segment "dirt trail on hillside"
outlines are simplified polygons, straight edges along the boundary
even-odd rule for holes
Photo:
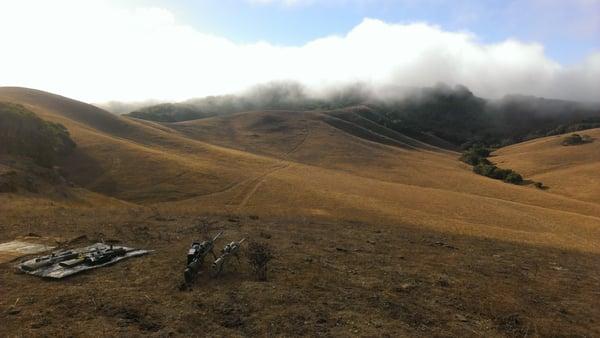
[[[289,168],[295,164],[288,161],[290,155],[299,150],[309,137],[310,135],[310,129],[308,126],[309,122],[305,121],[304,135],[302,139],[291,149],[283,155],[283,160],[277,165],[273,168],[262,174],[254,178],[251,182],[251,189],[245,194],[240,203],[236,206],[235,210],[237,213],[241,209],[247,205],[248,201],[252,198],[259,188],[264,183],[268,176],[272,175],[276,172]]]

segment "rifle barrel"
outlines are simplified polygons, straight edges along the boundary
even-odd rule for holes
[[[213,239],[213,242],[217,240],[223,233],[223,231],[221,231],[218,233],[217,234]]]

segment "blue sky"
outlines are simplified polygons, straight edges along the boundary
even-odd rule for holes
[[[4,46],[10,46],[10,53],[0,53],[0,85],[23,86],[45,90],[89,102],[157,100],[178,101],[196,97],[240,92],[257,84],[274,81],[297,81],[315,93],[358,82],[378,88],[431,86],[439,82],[465,85],[481,97],[498,98],[510,93],[578,100],[600,100],[600,0],[452,0],[206,0],[202,1],[132,0],[0,0],[0,38]]]
[[[174,1],[137,1],[141,4],[163,6],[171,9],[184,21],[200,30],[223,36],[237,42],[250,43],[262,40],[281,45],[300,45],[317,38],[332,34],[345,34],[365,18],[374,18],[393,23],[406,23],[422,21],[441,26],[445,30],[466,30],[475,34],[483,42],[489,43],[511,38],[527,42],[539,42],[545,46],[547,54],[563,64],[579,63],[585,56],[600,49],[600,1],[592,0],[523,0],[519,1],[501,0],[372,0],[278,1],[241,1],[237,0],[199,1],[188,0]]]

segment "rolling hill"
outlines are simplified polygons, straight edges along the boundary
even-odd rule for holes
[[[600,107],[599,103],[569,101],[519,95],[508,95],[500,99],[486,99],[476,96],[466,87],[459,85],[453,87],[440,83],[433,87],[413,88],[396,87],[382,88],[377,91],[365,84],[350,85],[323,93],[308,93],[306,88],[295,82],[277,82],[256,86],[245,93],[194,99],[178,103],[152,105],[132,111],[127,116],[160,122],[181,122],[215,116],[225,116],[245,111],[283,110],[304,111],[327,110],[343,110],[349,107],[362,107],[357,111],[361,118],[388,130],[393,130],[420,140],[450,149],[468,148],[474,142],[496,147],[509,145],[535,138],[580,130],[600,127]]]
[[[63,166],[69,179],[85,188],[119,198],[132,201],[157,200],[176,199],[192,195],[207,193],[222,189],[239,177],[238,169],[242,169],[241,175],[247,175],[273,160],[185,138],[172,131],[157,125],[119,117],[95,107],[62,97],[37,91],[14,88],[0,89],[0,100],[15,102],[22,104],[38,114],[42,118],[63,124],[70,132],[78,147]]]
[[[249,213],[296,217],[310,215],[341,219],[369,220],[374,218],[429,227],[441,231],[496,238],[511,238],[518,241],[598,251],[597,240],[599,233],[600,206],[594,192],[587,192],[588,198],[578,199],[572,194],[558,195],[523,186],[511,186],[475,175],[456,159],[458,154],[416,140],[361,117],[361,107],[329,111],[258,111],[177,123],[157,123],[116,116],[89,105],[47,93],[17,88],[2,88],[0,98],[25,105],[45,119],[61,123],[68,128],[79,147],[62,165],[69,179],[88,190],[130,202],[155,205],[165,209],[206,210],[215,213]],[[585,161],[577,171],[593,167],[595,143],[586,146],[555,149],[560,152],[574,152],[571,157]],[[542,140],[513,146],[507,149],[535,150],[541,157],[545,151],[537,151],[538,144],[551,142]],[[535,178],[543,174],[523,167],[524,176]],[[548,178],[546,184],[560,189],[561,184]],[[507,165],[521,168],[507,160]]]
[[[600,149],[600,129],[589,129],[578,133],[591,136],[594,142],[573,146],[562,146],[562,141],[566,135],[560,135],[537,139],[513,146],[500,149],[495,154],[494,161],[516,169],[532,179],[541,181],[550,187],[549,192],[566,196],[584,201],[596,203],[600,200]]]
[[[0,239],[7,240],[26,231],[67,238],[85,235],[90,239],[115,238],[158,250],[144,261],[154,264],[150,270],[141,260],[113,267],[132,281],[130,285],[117,285],[107,276],[94,280],[91,274],[70,280],[73,291],[66,291],[57,282],[47,286],[68,306],[97,314],[87,319],[89,328],[112,329],[133,310],[135,323],[127,322],[118,333],[133,334],[174,330],[185,336],[199,329],[225,330],[224,334],[266,335],[272,321],[282,335],[331,333],[344,336],[350,322],[356,322],[365,335],[388,333],[444,335],[471,332],[489,336],[519,334],[531,329],[540,334],[575,332],[584,335],[598,334],[596,322],[583,322],[574,328],[567,324],[598,313],[591,302],[597,289],[597,256],[600,252],[600,196],[598,192],[598,142],[564,148],[559,137],[542,138],[500,149],[489,160],[521,172],[527,179],[541,180],[551,189],[541,190],[527,185],[515,186],[474,174],[469,166],[457,160],[460,154],[440,146],[441,141],[426,143],[366,118],[371,108],[363,106],[305,111],[277,110],[249,111],[188,121],[158,123],[112,114],[87,104],[37,90],[11,87],[0,88],[0,101],[19,103],[45,120],[65,125],[77,147],[57,164],[79,195],[60,199],[42,194],[0,194],[0,223],[5,224]],[[220,283],[188,293],[176,292],[176,280],[189,242],[204,230],[225,229],[229,240],[244,236],[269,240],[282,255],[274,265],[275,285],[236,280],[233,272]],[[0,284],[41,296],[33,280],[25,283],[3,266]],[[88,287],[80,284],[84,279],[103,303],[87,302]],[[562,319],[553,321],[546,316],[549,306]],[[46,334],[57,333],[57,322],[50,322]],[[12,332],[21,332],[15,321],[8,322]],[[33,311],[23,313],[28,321],[36,320]],[[323,312],[339,318],[313,318]],[[599,129],[584,132],[598,139]],[[559,291],[569,296],[569,300],[555,298]],[[11,300],[0,300],[1,306],[10,306]],[[211,320],[198,322],[199,317],[208,315]],[[40,303],[59,302],[53,298]]]

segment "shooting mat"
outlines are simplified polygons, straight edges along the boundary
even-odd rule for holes
[[[89,266],[91,265],[82,264],[71,267],[64,267],[57,263],[47,266],[42,267],[32,271],[25,270],[22,266],[27,263],[35,261],[35,258],[22,262],[16,267],[20,270],[25,273],[41,277],[60,279],[80,272],[105,266],[110,265],[122,260],[133,257],[144,255],[152,251],[150,250],[135,249],[127,247],[114,245],[113,248],[116,249],[122,248],[128,251],[125,255],[115,257],[111,260],[102,264],[95,265]],[[74,249],[72,250],[73,252],[82,253],[91,251],[97,249],[105,249],[109,247],[109,245],[101,243],[95,243],[95,244],[85,247]]]

